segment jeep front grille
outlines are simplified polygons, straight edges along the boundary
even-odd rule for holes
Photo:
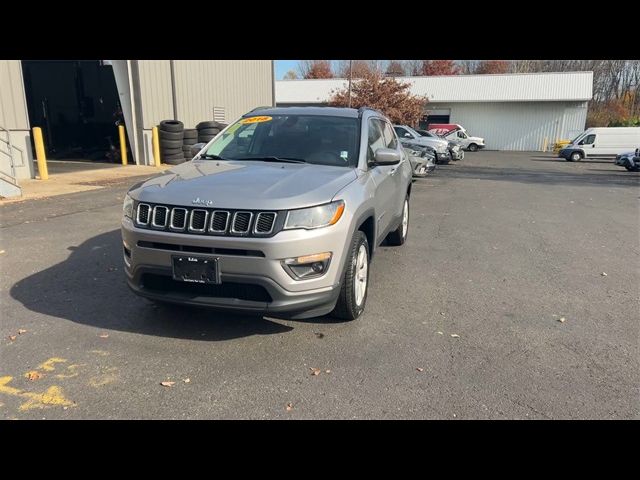
[[[186,226],[187,209],[182,208],[173,208],[171,212],[170,223],[170,228],[174,230],[184,230]]]
[[[230,213],[227,211],[213,211],[212,213],[210,226],[209,229],[211,232],[218,233],[223,233],[227,230]]]
[[[275,211],[218,210],[201,208],[191,208],[139,203],[136,210],[135,223],[137,227],[158,230],[166,230],[183,233],[222,236],[250,236],[261,237],[272,236],[282,229],[285,215],[280,215]]]
[[[235,212],[233,219],[233,223],[231,229],[231,233],[235,233],[239,234],[246,233],[249,231],[253,213],[245,211]]]
[[[276,212],[261,212],[257,214],[255,225],[254,228],[254,233],[263,234],[269,234],[273,229],[275,221],[276,216]]]

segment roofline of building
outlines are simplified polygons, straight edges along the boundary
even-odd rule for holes
[[[593,71],[588,70],[586,71],[552,72],[513,73],[489,74],[466,74],[444,75],[431,75],[433,76],[417,75],[414,76],[410,75],[389,75],[389,77],[406,79],[425,78],[451,78],[466,77],[509,76],[529,76],[552,75],[584,74],[589,74],[593,75]],[[294,82],[299,81],[309,82],[318,81],[341,80],[348,81],[348,78],[342,77],[332,77],[330,78],[294,79],[285,79],[275,80],[278,82]],[[357,80],[360,78],[355,78],[352,80]]]

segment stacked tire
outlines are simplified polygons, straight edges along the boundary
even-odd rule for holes
[[[214,121],[205,121],[197,124],[196,127],[198,134],[198,143],[207,143],[217,135],[227,125]]]
[[[191,150],[194,144],[198,143],[198,133],[197,129],[184,129],[183,143],[182,148],[184,156],[186,160],[190,160],[193,156]]]
[[[163,163],[175,165],[185,162],[185,156],[183,148],[184,136],[184,127],[183,123],[177,120],[164,120],[160,122],[159,129],[160,157]]]

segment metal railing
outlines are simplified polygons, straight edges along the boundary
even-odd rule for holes
[[[16,185],[17,185],[16,174],[16,167],[23,167],[25,166],[24,162],[25,154],[24,150],[12,144],[11,139],[11,132],[6,128],[0,125],[0,134],[6,134],[6,140],[0,136],[0,142],[7,145],[7,150],[6,152],[0,147],[0,154],[8,155],[9,158],[10,172],[5,171],[0,168],[0,174],[2,178]],[[16,155],[14,153],[14,149],[20,152],[21,163],[17,163],[15,160]]]

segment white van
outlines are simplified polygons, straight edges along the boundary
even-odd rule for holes
[[[592,128],[588,129],[579,135],[568,145],[559,151],[559,157],[563,158],[568,161],[578,161],[584,158],[605,157],[614,157],[619,154],[632,150],[640,146],[640,127],[603,127],[601,128]]]

